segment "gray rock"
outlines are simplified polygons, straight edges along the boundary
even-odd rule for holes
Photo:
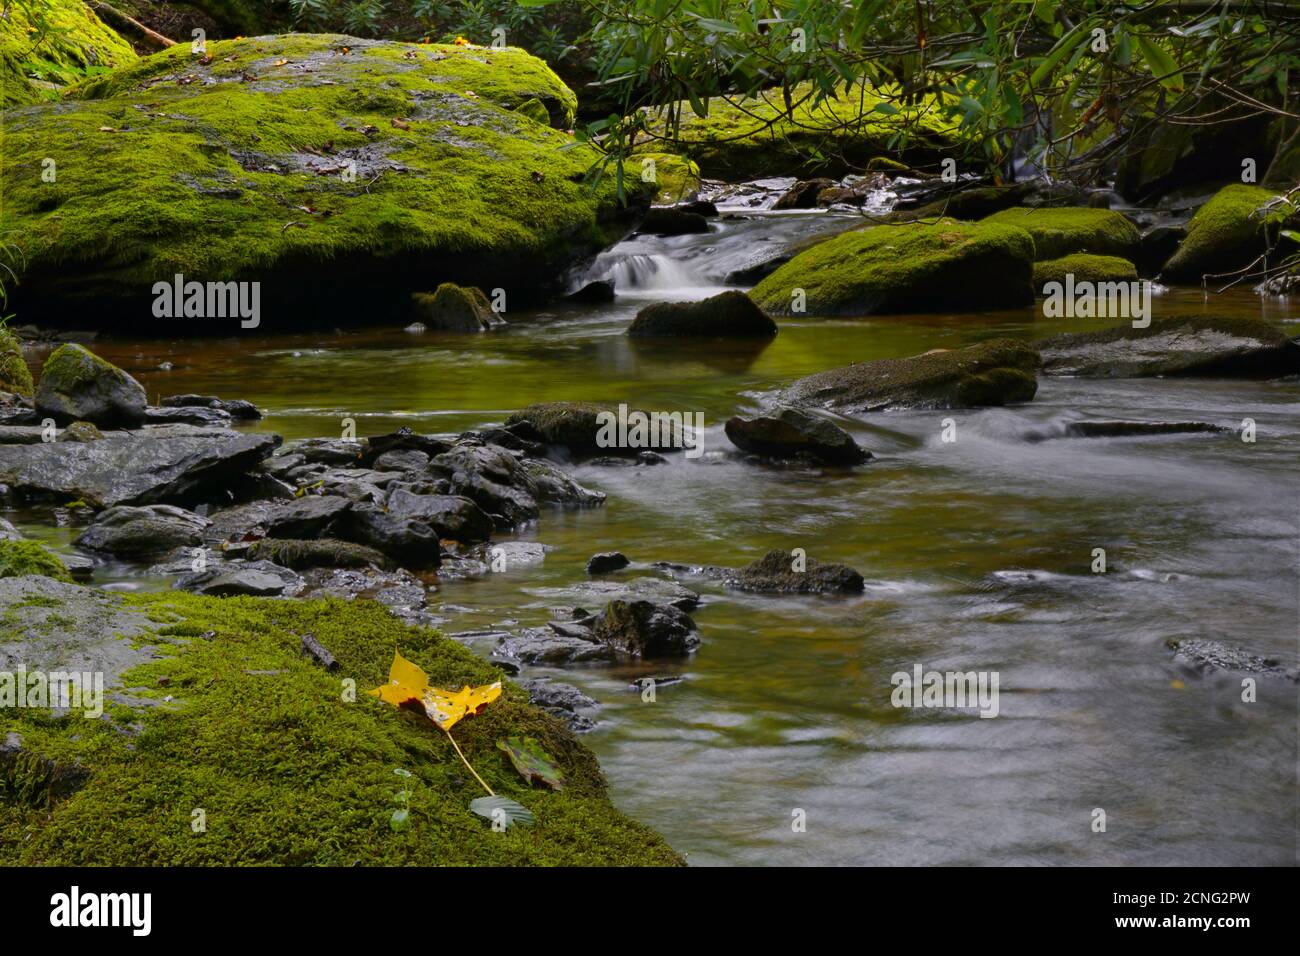
[[[435,530],[440,538],[446,538],[466,543],[482,542],[488,540],[493,529],[492,519],[469,498],[455,495],[417,495],[399,489],[390,493],[387,504],[390,513],[423,521]]]
[[[269,513],[265,528],[265,536],[289,539],[307,539],[321,537],[333,523],[339,519],[353,507],[353,503],[344,497],[329,495],[306,495],[291,501],[280,503]]]
[[[621,552],[614,551],[595,554],[589,559],[586,566],[587,573],[593,575],[604,574],[619,570],[629,565],[629,559]]]
[[[174,582],[177,588],[208,596],[294,596],[303,589],[303,579],[291,570],[266,561],[236,561],[216,561],[204,571],[183,574]]]
[[[416,471],[425,468],[428,464],[430,457],[427,453],[416,449],[399,449],[386,452],[376,457],[372,466],[379,471],[398,472]]]
[[[229,433],[184,437],[143,438],[113,435],[91,443],[47,443],[9,447],[0,458],[0,483],[9,485],[15,494],[25,498],[58,497],[84,500],[95,508],[120,504],[181,503],[211,495],[241,474],[253,468],[278,445],[280,438],[274,435],[252,435]]]
[[[145,421],[150,424],[166,424],[181,423],[215,427],[230,426],[232,417],[225,411],[215,408],[199,406],[178,406],[176,407],[150,407],[145,410]]]
[[[200,545],[208,520],[192,512],[169,505],[149,505],[145,506],[114,506],[100,513],[92,524],[79,535],[75,542],[78,547],[103,552],[130,559],[142,559],[160,556],[179,547]]]
[[[548,678],[534,678],[517,681],[518,685],[529,694],[529,702],[563,721],[576,733],[583,733],[595,728],[596,722],[589,714],[598,709],[599,703],[570,684],[552,681]]]
[[[332,525],[332,534],[342,539],[375,548],[404,567],[417,569],[436,568],[440,564],[441,550],[437,533],[427,524],[414,518],[386,513],[375,505],[358,503],[345,512]]]
[[[860,447],[851,435],[830,421],[793,408],[782,406],[764,415],[748,419],[736,416],[728,420],[725,426],[726,435],[738,448],[761,457],[784,459],[804,457],[831,464],[854,465],[870,459],[871,454]]]
[[[60,425],[72,421],[87,421],[97,425],[134,425],[144,421],[147,402],[145,390],[132,376],[78,344],[70,343],[59,347],[46,359],[34,397],[37,414],[52,416]]]
[[[256,420],[262,417],[261,411],[252,403],[242,400],[222,400],[216,396],[191,394],[164,397],[160,405],[168,408],[191,407],[204,407],[220,410],[236,420]]]
[[[1090,333],[1066,333],[1039,342],[1045,374],[1108,378],[1121,377],[1184,376],[1271,378],[1300,372],[1300,346],[1275,327],[1259,319],[1235,317],[1188,317],[1152,320],[1147,328],[1137,329],[1128,324]]]
[[[561,633],[551,626],[524,629],[520,634],[503,637],[494,653],[529,664],[558,666],[571,663],[612,660],[612,649],[604,644],[597,642],[589,630],[567,633]]]
[[[699,605],[701,595],[677,582],[662,578],[644,576],[625,580],[595,580],[581,581],[567,587],[530,589],[529,593],[544,597],[566,599],[586,606],[598,606],[611,601],[619,600],[627,602],[646,601],[656,604],[667,604],[684,611],[691,611]]]
[[[1169,639],[1165,645],[1175,652],[1175,658],[1196,668],[1204,670],[1227,670],[1283,677],[1292,681],[1300,681],[1300,669],[1286,670],[1276,659],[1264,658],[1238,648],[1234,648],[1217,641],[1196,639]]]

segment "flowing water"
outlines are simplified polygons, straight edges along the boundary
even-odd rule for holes
[[[552,605],[574,602],[590,554],[619,548],[646,574],[652,561],[739,566],[775,547],[854,566],[868,579],[864,595],[846,598],[747,595],[686,579],[705,594],[696,618],[703,644],[689,660],[639,668],[599,666],[529,671],[575,684],[604,705],[586,742],[598,753],[620,807],[658,829],[694,864],[1282,864],[1296,861],[1297,685],[1260,677],[1256,703],[1242,702],[1241,673],[1195,674],[1171,658],[1167,638],[1209,638],[1296,666],[1300,592],[1300,383],[1043,379],[1033,404],[1004,410],[884,413],[840,421],[877,459],[853,471],[755,465],[735,456],[721,429],[729,415],[754,411],[793,378],[854,361],[956,347],[997,335],[1034,339],[1058,330],[1098,328],[1097,320],[1045,321],[1032,310],[849,320],[786,319],[771,344],[642,345],[622,333],[645,301],[708,295],[772,243],[842,227],[824,214],[720,222],[711,236],[634,240],[602,256],[592,271],[619,282],[618,302],[511,315],[508,329],[477,337],[414,335],[395,328],[304,335],[103,342],[96,347],[159,395],[196,391],[252,400],[269,413],[256,427],[292,438],[338,434],[345,417],[365,436],[402,427],[447,434],[497,421],[529,402],[579,398],[705,414],[704,457],[643,468],[576,467],[578,480],[609,495],[603,509],[547,513],[520,538],[552,546],[542,563],[439,586],[430,603],[454,634],[541,623]],[[920,663],[928,670],[998,672],[1000,716],[982,720],[975,711],[891,707],[891,675]],[[1255,444],[1228,433],[1102,440],[1054,437],[1075,418],[1195,420],[1239,427],[1245,417],[1258,423]],[[1242,290],[1212,300],[1185,289],[1156,297],[1155,316],[1216,311],[1290,322],[1300,311]],[[683,676],[646,703],[629,682],[640,674]],[[120,568],[108,568],[100,583],[148,587]],[[75,531],[27,525],[30,532],[65,545]],[[1106,549],[1107,573],[1092,574],[1093,549]],[[942,442],[943,418],[955,420],[957,441]],[[1106,810],[1106,833],[1092,832],[1095,808]],[[491,641],[464,638],[487,653]],[[801,809],[807,831],[791,827]]]

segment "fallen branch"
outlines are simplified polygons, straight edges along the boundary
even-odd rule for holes
[[[174,46],[176,42],[157,32],[101,0],[87,0],[88,4],[99,16],[116,29],[129,34],[160,49],[164,49]]]
[[[309,633],[301,636],[301,646],[302,652],[308,655],[328,671],[337,671],[340,665],[331,652],[322,645],[314,635]]]

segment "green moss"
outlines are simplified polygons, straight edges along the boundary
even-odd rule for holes
[[[0,733],[18,731],[25,749],[45,760],[84,767],[90,774],[83,787],[43,812],[10,805],[0,817],[0,862],[9,865],[531,865],[678,864],[680,860],[653,831],[626,818],[611,805],[595,757],[558,721],[528,704],[524,692],[507,683],[503,697],[452,730],[470,763],[495,791],[523,803],[536,815],[537,826],[496,832],[467,805],[482,793],[447,740],[427,719],[368,697],[364,691],[385,681],[395,647],[426,670],[435,686],[456,687],[501,680],[498,669],[429,629],[409,628],[372,602],[213,599],[173,593],[125,598],[128,605],[179,615],[185,636],[215,631],[210,639],[190,637],[169,653],[123,675],[133,695],[159,700],[157,707],[132,711],[115,704],[102,720],[52,720],[24,709],[0,714]],[[498,738],[533,736],[555,760],[569,782],[561,793],[527,786],[495,745]],[[388,826],[399,781],[393,768],[410,771],[412,826],[396,834]],[[300,635],[314,634],[341,662],[338,673],[328,673],[299,654]],[[344,680],[356,681],[356,701],[343,700]],[[205,817],[206,832],[193,832],[196,809]],[[137,728],[130,736],[121,732],[128,721]]]
[[[0,578],[30,575],[40,575],[71,583],[72,579],[59,557],[46,550],[39,542],[24,540],[0,540]]]
[[[719,97],[708,100],[708,116],[698,117],[687,102],[676,104],[682,117],[677,141],[656,138],[640,147],[637,152],[680,151],[697,163],[703,175],[733,181],[770,175],[791,175],[845,163],[860,167],[884,154],[896,152],[896,139],[907,133],[913,152],[934,153],[954,145],[955,124],[945,117],[940,100],[931,97],[920,106],[904,108],[888,115],[874,110],[883,98],[870,90],[855,89],[815,104],[806,83],[792,90],[792,102],[799,103],[791,117],[785,117],[780,92],[773,90],[734,105]],[[668,134],[663,120],[651,128],[658,138]]]
[[[22,355],[21,346],[16,336],[12,332],[0,325],[0,390],[30,397],[33,391],[34,383],[30,370]]]
[[[1050,260],[1081,252],[1132,259],[1137,255],[1141,238],[1137,228],[1121,214],[1110,210],[1085,207],[1037,208],[1018,207],[1001,211],[985,218],[981,222],[1013,225],[1025,229],[1034,239],[1036,260]]]
[[[127,42],[98,19],[94,12],[80,0],[28,0],[24,3],[6,3],[0,13],[0,107],[5,108],[57,97],[59,89],[95,73],[132,62],[137,57]]]
[[[839,316],[936,311],[952,308],[1010,307],[1032,303],[1031,271],[1034,246],[1027,232],[1013,226],[942,219],[937,222],[879,226],[847,233],[819,243],[796,257],[758,284],[749,295],[768,314],[792,315],[798,289],[804,291],[807,315]]]
[[[1253,185],[1233,184],[1223,188],[1197,211],[1188,225],[1187,236],[1162,271],[1162,278],[1176,282],[1200,282],[1203,274],[1223,275],[1246,266],[1265,251],[1270,229],[1285,215],[1280,211],[1266,215],[1262,207],[1277,196],[1273,191]]]
[[[1064,283],[1067,274],[1073,274],[1075,282],[1137,281],[1138,277],[1135,265],[1127,259],[1080,253],[1056,259],[1036,262],[1033,269],[1033,282],[1035,289],[1041,292],[1044,285],[1051,282]]]
[[[638,153],[624,164],[624,175],[631,181],[648,181],[657,189],[654,202],[658,204],[671,205],[688,199],[699,190],[701,183],[699,166],[685,157],[665,152],[654,153]]]
[[[364,275],[383,276],[366,295],[401,297],[400,280],[418,275],[425,289],[430,279],[549,281],[576,256],[606,244],[618,206],[612,182],[592,191],[581,180],[598,155],[591,147],[571,148],[572,138],[511,110],[530,98],[552,103],[563,118],[570,116],[576,99],[543,63],[518,50],[488,50],[367,41],[341,35],[291,35],[209,43],[207,64],[180,45],[78,88],[80,101],[10,112],[3,161],[8,219],[25,238],[28,269],[18,293],[32,299],[134,298],[147,304],[154,281],[179,273],[196,280],[262,279],[269,294],[292,287],[327,298],[356,287]],[[40,163],[45,155],[58,159],[58,185],[40,182]],[[330,262],[346,262],[346,274],[331,280]],[[276,270],[294,273],[277,284]]]

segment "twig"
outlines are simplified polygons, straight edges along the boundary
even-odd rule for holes
[[[146,26],[133,18],[100,0],[88,0],[88,5],[112,25],[118,28],[134,34],[140,38],[161,49],[165,49],[176,45],[176,41],[170,39]]]
[[[443,727],[442,728],[462,761],[469,770],[476,780],[480,783],[490,796],[496,796],[493,790],[487,785],[470,764],[447,728]]]

